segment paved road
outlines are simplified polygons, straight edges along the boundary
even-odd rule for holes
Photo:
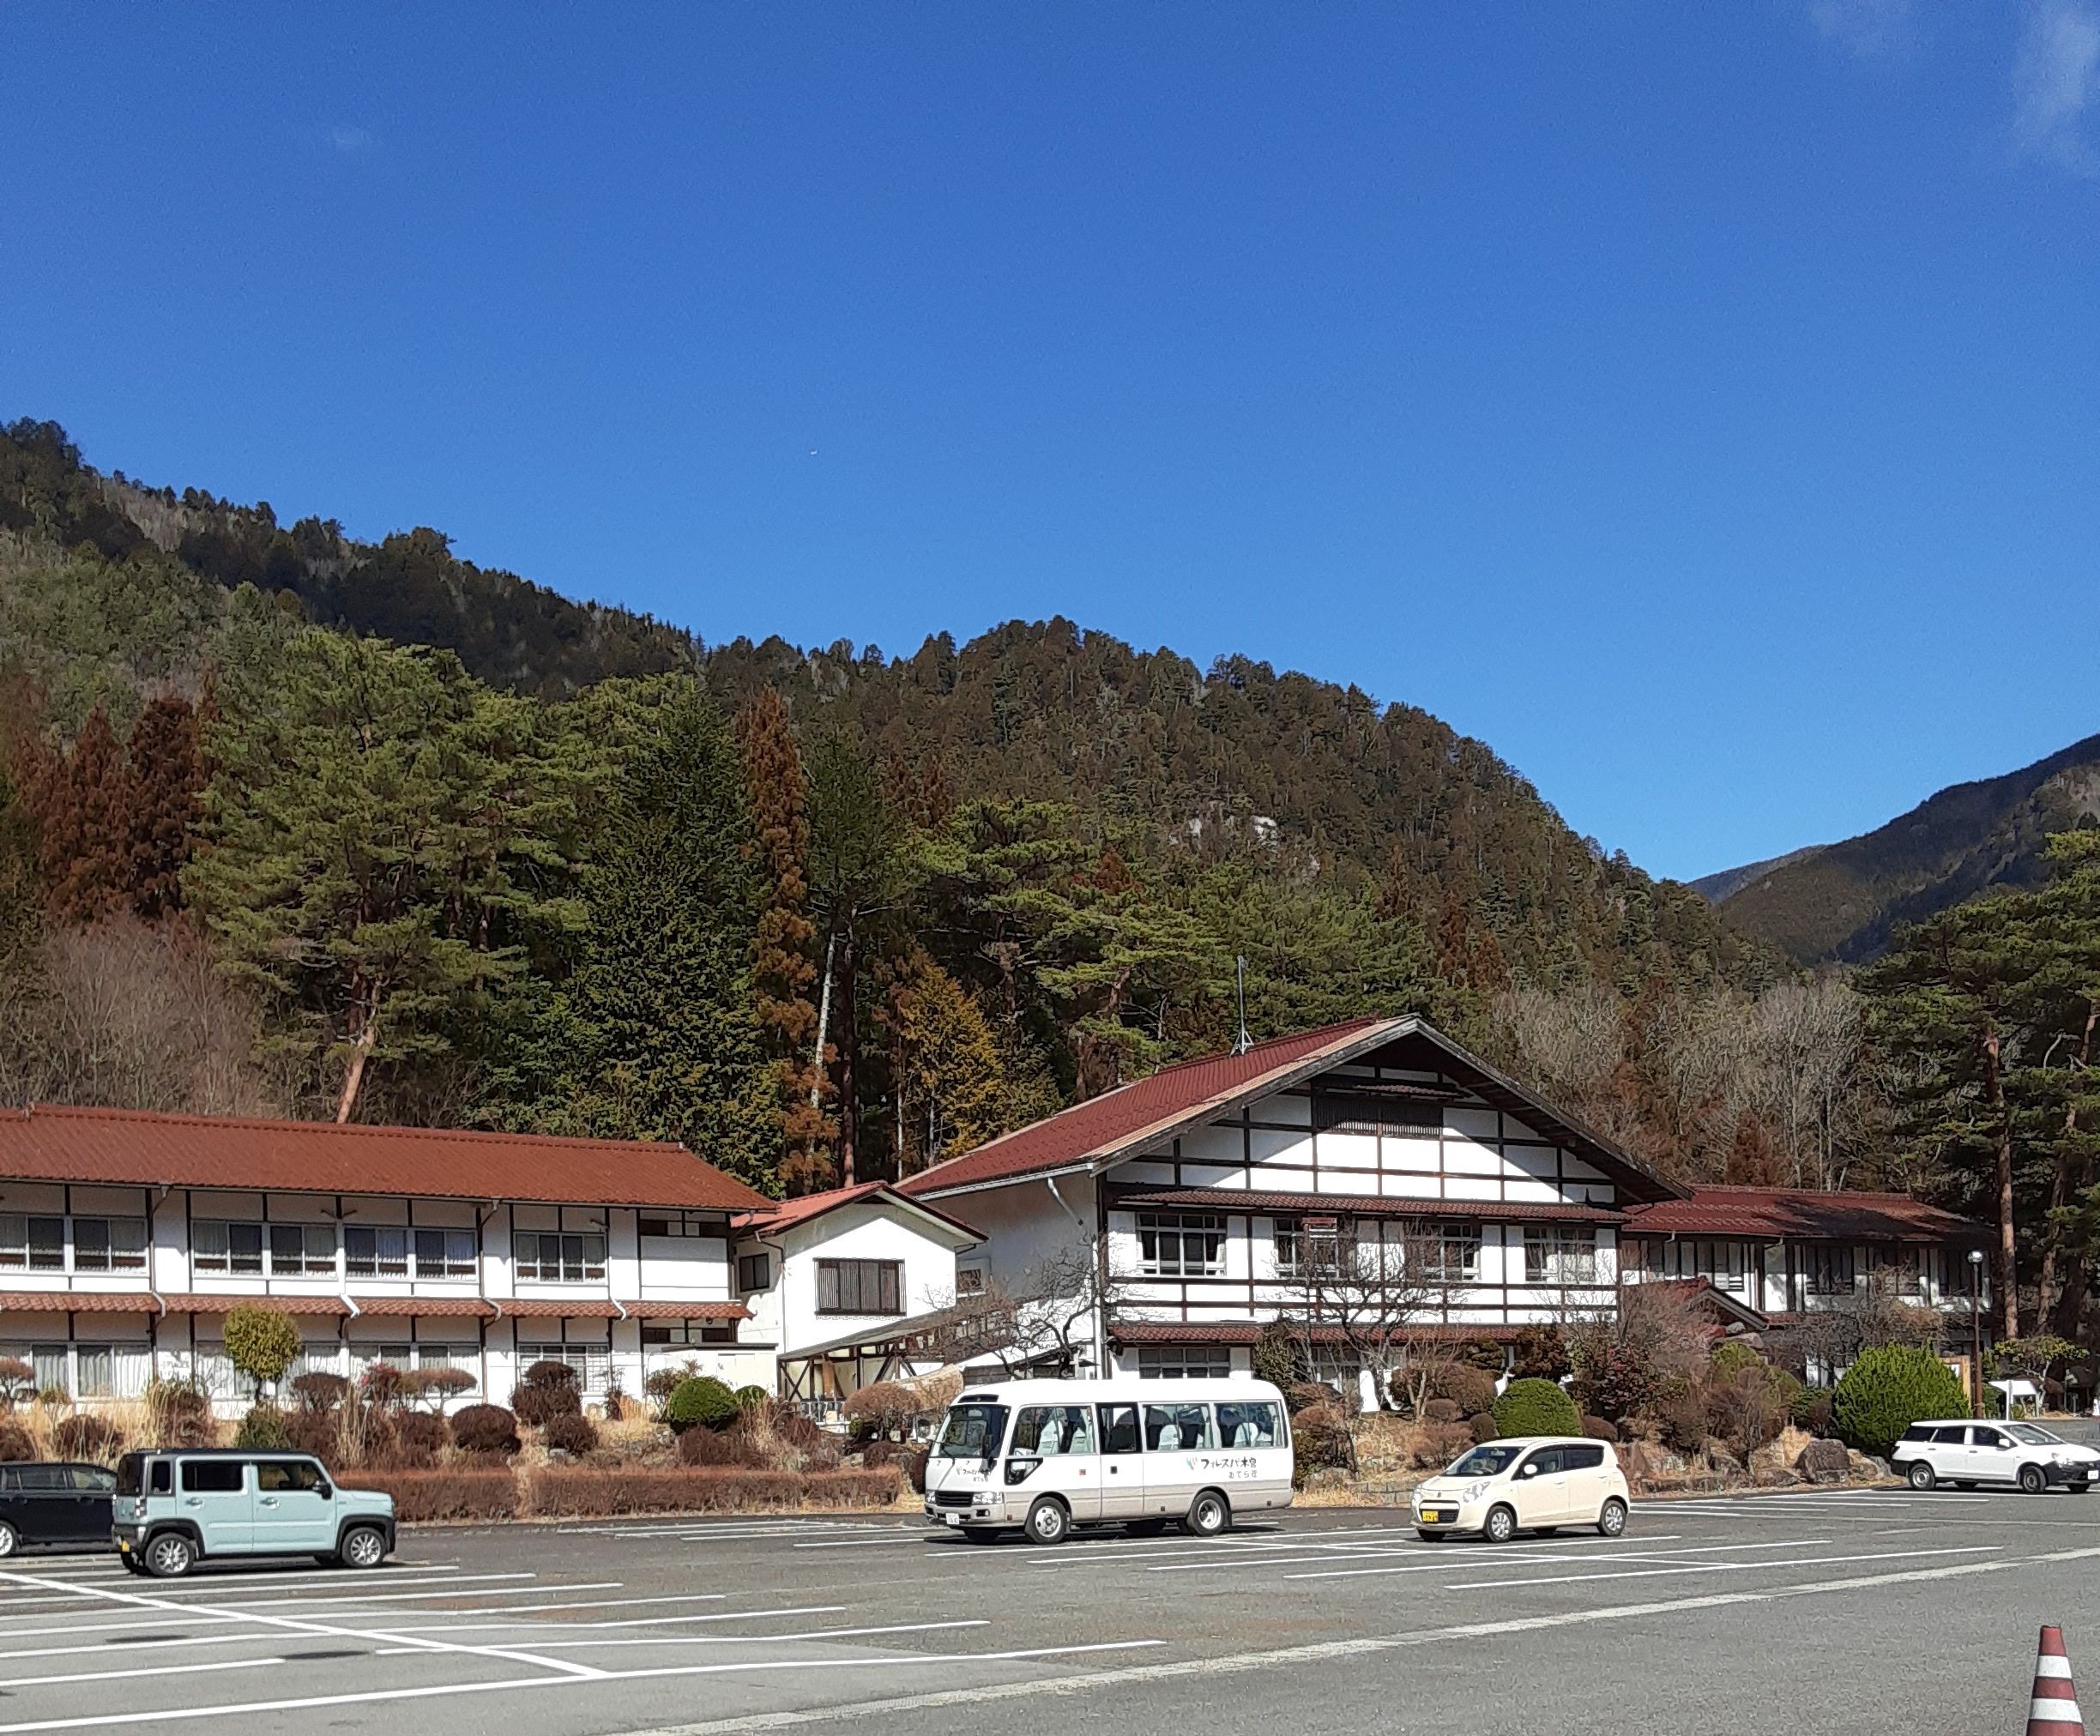
[[[100,1557],[21,1558],[0,1573],[0,1733],[210,1722],[228,1736],[439,1727],[449,1735],[569,1736],[673,1728],[709,1733],[850,1722],[874,1736],[984,1736],[988,1727],[1046,1736],[1112,1719],[1116,1728],[1233,1736],[1322,1727],[1606,1733],[1638,1727],[1929,1733],[2019,1728],[2038,1624],[2060,1622],[2100,1697],[2100,1498],[1874,1492],[1645,1504],[1623,1540],[1569,1534],[1501,1546],[1422,1544],[1390,1513],[1300,1513],[1218,1540],[1085,1538],[1057,1551],[970,1544],[916,1522],[880,1519],[676,1522],[407,1533],[397,1564],[366,1576],[301,1567],[204,1573],[172,1585],[128,1578]]]

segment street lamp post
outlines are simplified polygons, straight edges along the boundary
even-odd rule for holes
[[[1971,1271],[1971,1362],[1970,1378],[1973,1413],[1982,1414],[1981,1314],[1981,1287],[1984,1255],[1981,1249],[1970,1249],[1968,1257]]]

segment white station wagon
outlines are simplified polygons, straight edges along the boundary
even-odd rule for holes
[[[1476,1534],[1489,1542],[1506,1542],[1521,1529],[1548,1534],[1566,1526],[1591,1527],[1608,1538],[1624,1533],[1631,1504],[1628,1485],[1610,1444],[1591,1439],[1572,1438],[1519,1438],[1479,1444],[1415,1491],[1412,1510],[1420,1537],[1433,1541],[1455,1533]]]
[[[2034,1423],[1947,1419],[1914,1423],[1896,1444],[1891,1456],[1892,1467],[1917,1490],[1930,1490],[1941,1481],[1965,1490],[1982,1483],[2015,1485],[2026,1492],[2037,1493],[2055,1486],[2085,1493],[2100,1476],[2100,1451],[2067,1442]]]

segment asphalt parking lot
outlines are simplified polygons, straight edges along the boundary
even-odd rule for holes
[[[848,1721],[910,1732],[1064,1731],[1103,1717],[1135,1730],[1270,1731],[1306,1725],[1596,1732],[1705,1726],[1810,1732],[2019,1728],[2039,1624],[2058,1622],[2100,1691],[2100,1498],[1874,1491],[1644,1504],[1624,1540],[1569,1534],[1505,1545],[1424,1544],[1391,1512],[1300,1512],[1213,1540],[1085,1536],[1059,1549],[973,1546],[913,1519],[865,1518],[668,1522],[410,1531],[389,1568],[364,1576],[305,1565],[205,1571],[172,1584],[132,1578],[100,1556],[21,1556],[0,1572],[0,1733],[210,1721],[224,1732],[398,1730],[417,1723],[523,1736],[670,1729],[713,1733]]]

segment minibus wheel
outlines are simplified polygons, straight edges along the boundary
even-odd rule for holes
[[[1229,1504],[1217,1491],[1205,1490],[1197,1496],[1183,1521],[1183,1528],[1189,1534],[1200,1537],[1218,1536],[1229,1528],[1231,1516]]]
[[[1023,1530],[1030,1542],[1048,1546],[1061,1544],[1067,1539],[1071,1529],[1070,1514],[1063,1503],[1049,1496],[1037,1499],[1029,1510]]]

